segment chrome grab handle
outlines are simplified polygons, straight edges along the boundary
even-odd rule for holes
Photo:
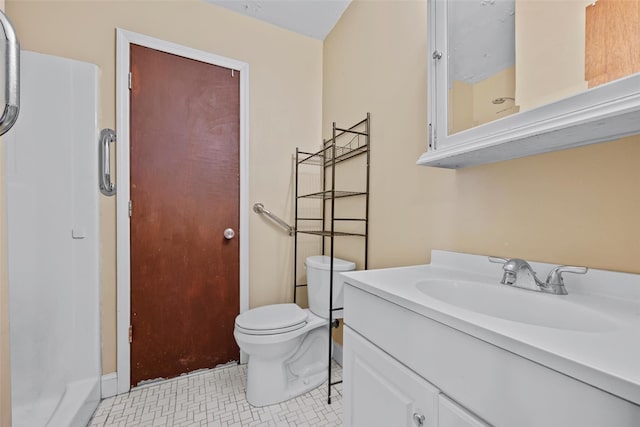
[[[493,263],[497,263],[504,264],[508,262],[508,259],[500,257],[490,256],[489,255],[488,260]]]
[[[99,177],[100,191],[106,196],[113,196],[116,192],[116,187],[111,180],[110,165],[110,143],[114,143],[116,140],[116,134],[114,130],[106,128],[101,131],[99,145],[100,143],[99,152]]]
[[[288,232],[289,236],[292,236],[295,232],[295,228],[288,224],[284,221],[266,209],[262,203],[255,203],[253,206],[253,211],[256,213],[262,213],[268,216],[272,220],[282,227]]]
[[[5,60],[6,65],[5,76],[5,106],[0,119],[0,136],[9,131],[16,121],[19,113],[20,105],[20,96],[19,92],[20,82],[20,46],[14,29],[8,18],[0,10],[0,23],[6,39]]]

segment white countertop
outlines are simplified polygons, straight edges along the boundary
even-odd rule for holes
[[[640,406],[640,275],[590,269],[586,275],[565,274],[565,282],[569,295],[562,296],[517,289],[506,289],[511,292],[521,292],[523,300],[534,295],[561,299],[594,311],[605,318],[610,327],[588,332],[539,326],[502,319],[458,307],[429,296],[418,290],[416,283],[428,279],[440,279],[494,283],[499,287],[502,274],[501,264],[490,264],[485,256],[472,255],[433,250],[431,264],[414,266],[343,273],[346,284],[356,287],[424,316],[591,385],[634,403]],[[531,262],[532,266],[543,280],[554,265]],[[348,307],[345,307],[346,319],[348,324]]]

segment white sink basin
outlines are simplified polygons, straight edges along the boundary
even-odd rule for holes
[[[430,297],[450,305],[481,314],[520,323],[543,327],[583,332],[602,332],[614,329],[615,325],[611,320],[595,311],[566,300],[567,296],[554,295],[514,288],[506,285],[444,279],[430,279],[417,282],[416,287],[420,292]]]

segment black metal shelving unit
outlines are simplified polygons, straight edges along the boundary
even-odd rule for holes
[[[343,307],[333,307],[333,292],[334,250],[335,238],[355,237],[364,239],[364,269],[368,268],[369,193],[370,181],[370,114],[367,112],[366,118],[348,128],[339,128],[333,122],[332,138],[324,141],[322,149],[312,154],[296,149],[295,182],[295,219],[294,250],[294,303],[297,298],[297,289],[308,285],[297,283],[298,234],[322,236],[322,255],[330,255],[329,319],[330,329],[339,327],[339,320],[334,318],[334,313],[343,309]],[[366,156],[365,176],[366,182],[364,191],[345,191],[336,189],[336,166],[341,163],[360,156]],[[322,190],[313,193],[299,194],[299,169],[301,165],[314,165],[319,167],[322,178]],[[363,199],[365,212],[364,217],[344,217],[336,216],[336,199],[358,197]],[[299,204],[302,199],[322,199],[322,217],[299,217]],[[331,387],[343,381],[331,382],[332,369],[331,363],[332,334],[329,333],[328,378],[329,382],[327,400],[331,405]],[[340,231],[341,224],[357,222],[364,224],[364,232]],[[300,227],[309,223],[321,224],[315,228]]]

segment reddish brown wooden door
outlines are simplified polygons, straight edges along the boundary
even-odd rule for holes
[[[131,45],[131,118],[130,186],[132,205],[131,230],[131,382],[133,386],[144,380],[169,377],[239,359],[239,350],[233,337],[234,320],[239,308],[239,72],[136,45]],[[222,234],[227,227],[236,231],[236,237],[228,241]]]

